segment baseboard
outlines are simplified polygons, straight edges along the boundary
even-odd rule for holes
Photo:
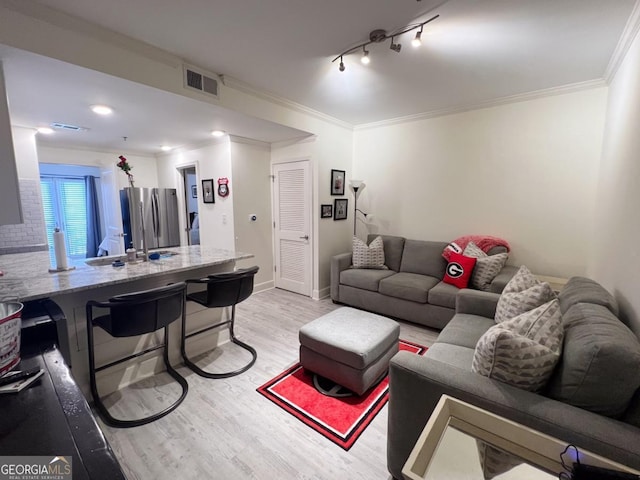
[[[253,294],[254,293],[261,292],[267,290],[275,288],[275,284],[274,280],[269,280],[271,281],[263,282],[258,284],[254,284]]]
[[[325,287],[325,288],[318,290],[313,290],[312,299],[316,300],[320,300],[326,298],[330,296],[330,287]]]

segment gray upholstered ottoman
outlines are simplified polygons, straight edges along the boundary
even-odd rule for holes
[[[321,317],[303,326],[299,331],[300,351],[300,361],[303,367],[356,393],[361,395],[385,375],[391,358],[399,349],[398,344],[400,328],[397,322],[379,315],[347,307],[343,307]]]

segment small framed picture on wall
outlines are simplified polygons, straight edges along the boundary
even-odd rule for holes
[[[343,220],[347,219],[348,205],[348,199],[334,199],[334,220]]]
[[[215,203],[214,188],[214,183],[213,179],[202,179],[203,202],[206,203]]]
[[[331,172],[331,196],[339,196],[344,195],[345,191],[345,171],[332,169]]]
[[[191,188],[191,192],[192,198],[197,198],[197,187],[196,185],[192,185]]]
[[[333,215],[333,205],[329,204],[322,204],[321,207],[321,218],[331,218]]]

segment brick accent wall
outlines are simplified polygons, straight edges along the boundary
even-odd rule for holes
[[[39,180],[29,179],[20,179],[19,183],[24,223],[15,225],[4,225],[0,226],[0,254],[18,253],[48,249],[47,245],[44,214],[42,206],[42,200]]]

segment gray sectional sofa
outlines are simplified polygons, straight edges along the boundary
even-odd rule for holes
[[[456,313],[423,357],[400,351],[390,362],[390,397],[388,415],[388,468],[394,478],[402,479],[401,469],[441,395],[446,394],[547,434],[640,471],[640,343],[637,336],[640,332],[640,324],[625,325],[618,317],[618,306],[614,298],[596,282],[582,277],[573,277],[558,295],[565,333],[561,359],[545,389],[539,393],[525,391],[472,372],[471,366],[476,343],[486,330],[495,324],[494,317],[499,295],[465,289],[456,297]]]
[[[455,286],[442,282],[447,264],[442,253],[448,242],[412,240],[401,237],[382,235],[384,245],[385,263],[389,270],[352,269],[352,253],[346,253],[332,257],[331,265],[331,297],[334,302],[343,304],[434,328],[441,329],[451,320],[455,312],[456,295],[460,290]],[[490,287],[492,292],[499,293],[517,271],[517,267],[505,266],[492,282]],[[504,247],[495,247],[487,253],[491,255],[507,251]],[[378,235],[369,235],[367,243],[371,243]]]

